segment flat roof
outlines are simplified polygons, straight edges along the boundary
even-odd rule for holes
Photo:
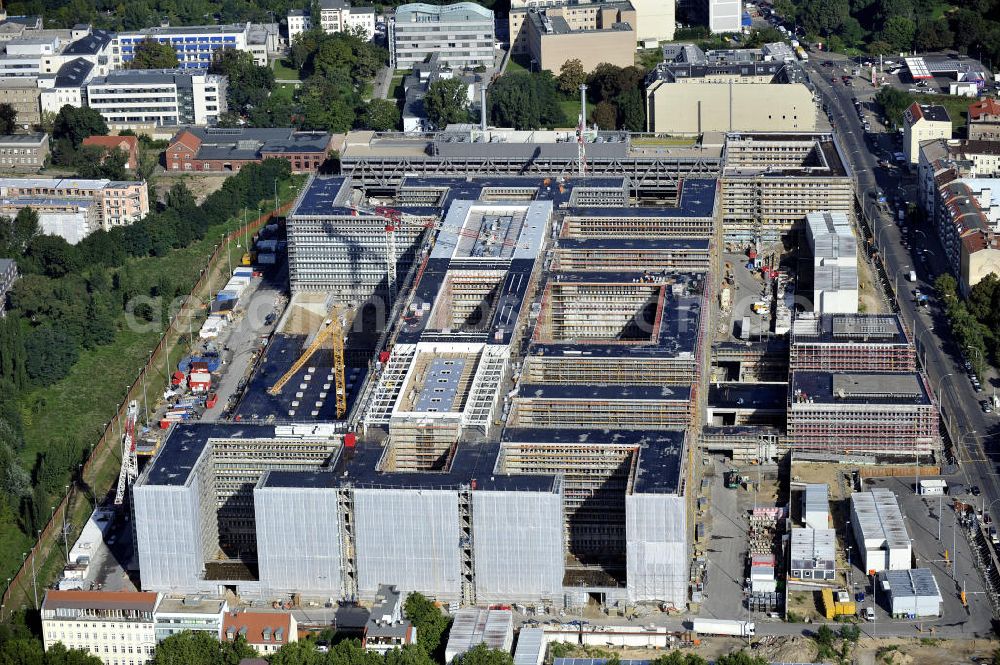
[[[187,423],[174,425],[138,480],[142,485],[157,486],[184,486],[207,445],[210,439],[242,439],[275,438],[275,427],[270,425],[227,422],[225,423]]]
[[[909,341],[906,336],[898,316],[894,314],[825,314],[817,315],[801,314],[796,317],[792,330],[792,343],[812,343],[835,344],[855,343],[878,344],[909,345]]]
[[[209,597],[197,595],[190,595],[178,598],[170,597],[163,597],[157,609],[157,614],[220,614],[220,619],[223,608],[227,606],[227,601],[222,598]]]
[[[707,403],[712,408],[721,408],[778,410],[783,412],[786,408],[787,402],[787,383],[735,383],[710,383]]]
[[[701,178],[682,179],[679,185],[680,190],[676,206],[620,207],[574,207],[567,210],[567,215],[593,217],[615,217],[700,218],[714,217],[718,183],[717,179]]]
[[[797,402],[796,396],[800,396],[811,402],[830,404],[872,404],[927,405],[931,403],[925,386],[919,374],[886,372],[872,373],[836,373],[817,371],[800,371],[792,371],[790,387],[793,405]]]
[[[525,399],[619,401],[690,401],[692,386],[682,385],[630,385],[564,384],[541,384],[521,383],[518,387],[517,399]]]
[[[345,205],[347,201],[347,196],[350,191],[348,184],[350,179],[342,176],[324,177],[318,176],[311,179],[307,187],[300,196],[290,216],[316,216],[340,214],[349,215],[354,211]]]
[[[39,145],[47,138],[47,134],[43,133],[33,133],[31,134],[20,134],[0,135],[0,144],[11,145]]]
[[[894,599],[917,596],[923,598],[936,599],[940,602],[943,601],[940,590],[932,571],[925,568],[917,568],[908,570],[882,570],[879,575],[883,583],[883,590],[888,591]]]
[[[257,489],[279,488],[284,489],[332,489],[338,485],[337,479],[331,469],[318,469],[314,470],[291,471],[279,470],[269,470],[258,480]]]
[[[378,465],[385,451],[383,446],[370,443],[360,443],[352,450],[346,448],[335,468],[338,486],[350,485],[357,488],[372,489],[418,489],[451,491],[467,487],[474,479],[478,491],[489,491],[560,492],[560,476],[535,474],[503,474],[495,472],[500,443],[459,443],[448,468],[442,471],[379,471]]]
[[[97,592],[78,590],[48,590],[42,603],[42,610],[73,609],[124,610],[133,610],[151,612],[157,607],[158,594],[153,592],[101,591]]]

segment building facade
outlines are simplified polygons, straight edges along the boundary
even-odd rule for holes
[[[220,129],[187,127],[172,138],[165,152],[166,168],[171,171],[238,172],[242,166],[272,158],[286,159],[295,173],[315,172],[326,160],[332,147],[333,136],[325,132],[298,131],[293,128],[268,128],[260,129],[248,128]]]
[[[249,52],[248,43],[250,24],[242,24],[174,27],[156,27],[139,31],[118,33],[113,42],[112,49],[115,70],[127,67],[134,57],[135,49],[138,44],[149,37],[161,43],[168,44],[174,48],[181,69],[207,69],[211,64],[215,51],[221,48],[231,48]],[[268,64],[266,59],[262,62],[256,59],[256,64],[264,66]]]
[[[471,2],[460,2],[455,4],[440,6],[417,3],[402,5],[396,8],[394,17],[390,20],[388,39],[390,47],[391,66],[397,69],[407,69],[437,53],[441,63],[452,67],[472,69],[481,66],[492,69],[495,61],[494,36],[494,15],[492,11]]]
[[[229,611],[228,602],[222,598],[190,596],[162,597],[154,615],[154,628],[156,643],[160,642],[175,634],[186,631],[207,633],[217,640],[221,640],[224,615]]]
[[[564,17],[578,16],[583,17],[600,11],[599,7],[606,2],[570,2],[566,0],[512,0],[508,17],[511,53],[515,55],[525,55],[529,53],[526,22],[532,9],[549,11],[553,9],[559,9]],[[672,40],[675,29],[675,3],[656,0],[630,0],[630,4],[635,12],[635,18],[630,23],[634,31],[634,38],[639,41],[654,40]],[[580,52],[577,57],[582,57],[587,54]]]
[[[13,259],[5,258],[0,258],[0,317],[5,316],[6,312],[7,296],[19,276],[16,263]]]
[[[796,63],[774,58],[763,49],[748,49],[704,52],[695,45],[672,44],[663,47],[664,61],[646,77],[647,120],[648,132],[697,135],[705,132],[760,131],[814,131],[817,126],[818,111],[812,92],[806,84],[804,73]]]
[[[969,140],[1000,141],[1000,101],[993,98],[986,98],[970,105],[968,111],[967,136]]]
[[[327,34],[349,31],[356,31],[369,41],[374,37],[376,20],[374,7],[353,7],[345,0],[320,0],[320,27]],[[313,21],[307,10],[292,9],[287,16],[289,39],[293,40],[299,34],[312,28]]]
[[[226,112],[226,76],[177,69],[173,70],[119,70],[111,72],[105,77],[92,79],[86,86],[87,105],[101,113],[110,127],[119,128],[138,126],[215,125],[220,114]]]
[[[244,611],[227,612],[224,617],[222,641],[232,642],[241,637],[262,655],[270,655],[277,651],[285,644],[298,641],[297,622],[293,614],[286,612]]]
[[[141,665],[151,662],[156,643],[154,614],[160,601],[159,594],[143,592],[97,592],[48,590],[41,607],[41,621],[44,647],[48,651],[55,643],[61,643],[68,649],[80,649],[98,658],[106,665]]]
[[[919,156],[920,144],[925,141],[940,139],[950,139],[952,135],[952,124],[946,109],[942,106],[936,105],[924,105],[914,102],[904,113],[903,119],[904,139],[904,153],[907,163],[914,165],[919,164]]]
[[[48,134],[42,133],[0,136],[0,171],[23,172],[32,172],[37,171],[43,167],[49,155],[49,139]]]
[[[585,72],[589,72],[602,63],[609,63],[621,67],[634,65],[636,37],[636,12],[631,2],[625,2],[560,6],[526,10],[523,22],[528,54],[537,68],[558,74],[565,62],[572,59],[580,60]]]
[[[83,146],[90,146],[99,147],[108,151],[119,150],[127,155],[127,160],[125,164],[125,169],[134,170],[138,167],[138,138],[134,136],[95,136],[85,137],[82,143]]]
[[[22,126],[28,126],[40,123],[41,119],[40,110],[40,91],[37,79],[28,77],[6,77],[0,79],[0,103],[5,103],[11,105],[17,113],[17,123]]]

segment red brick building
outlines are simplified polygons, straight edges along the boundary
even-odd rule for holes
[[[333,137],[330,133],[301,131],[289,128],[192,128],[182,130],[172,138],[165,152],[165,167],[169,172],[188,171],[215,172],[238,172],[244,164],[258,163],[268,158],[281,158],[289,160],[293,172],[315,172],[326,159],[331,149]]]
[[[134,136],[102,136],[97,135],[88,137],[83,140],[82,145],[87,146],[98,146],[109,151],[118,149],[127,154],[128,158],[125,167],[130,170],[135,170],[138,165],[138,139]]]

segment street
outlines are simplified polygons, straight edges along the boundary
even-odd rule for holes
[[[847,87],[840,83],[830,83],[830,69],[811,61],[807,66],[813,82],[832,114],[836,132],[855,176],[859,205],[870,220],[875,247],[883,262],[888,290],[895,293],[899,312],[911,333],[950,438],[953,452],[961,466],[960,471],[968,488],[977,485],[983,490],[980,499],[969,497],[965,500],[987,510],[1000,500],[1000,489],[991,455],[995,454],[992,443],[997,431],[996,415],[983,413],[978,404],[980,397],[973,389],[962,365],[961,354],[950,335],[944,313],[935,300],[929,309],[918,307],[908,290],[916,286],[925,294],[934,294],[933,278],[949,270],[934,228],[928,222],[918,225],[911,219],[914,256],[902,246],[902,231],[872,195],[879,189],[886,193],[897,193],[909,202],[915,202],[915,178],[899,175],[877,165],[878,158],[866,144],[864,131],[853,105],[853,97],[872,98],[874,91],[870,86]],[[885,134],[876,134],[875,146],[885,146],[888,138]],[[908,282],[907,276],[912,269],[916,273],[917,282]],[[986,380],[983,395],[992,392],[991,380]],[[826,54],[832,61],[837,56]]]

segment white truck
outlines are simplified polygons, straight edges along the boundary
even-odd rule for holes
[[[755,624],[751,622],[736,620],[708,619],[709,618],[696,618],[692,620],[692,630],[696,633],[706,635],[726,635],[740,637],[753,637],[755,632]]]

